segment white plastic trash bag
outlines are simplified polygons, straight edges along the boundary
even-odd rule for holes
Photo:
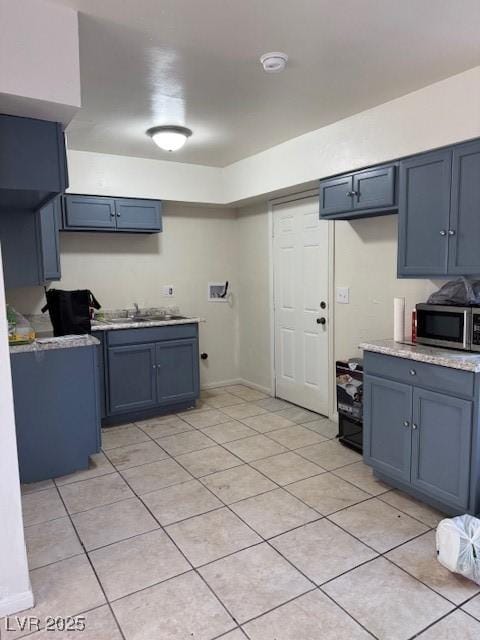
[[[451,571],[463,575],[480,585],[480,520],[470,515],[463,515],[441,521],[437,527],[436,534],[436,540],[437,558],[442,565]]]

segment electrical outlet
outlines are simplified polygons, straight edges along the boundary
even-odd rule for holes
[[[162,288],[162,296],[165,297],[174,297],[175,295],[175,289],[174,285],[163,285]]]
[[[336,290],[336,302],[340,304],[349,304],[349,287],[337,287]]]

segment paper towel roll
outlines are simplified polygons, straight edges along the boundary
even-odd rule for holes
[[[405,298],[394,298],[394,341],[399,342],[403,342],[405,337]]]

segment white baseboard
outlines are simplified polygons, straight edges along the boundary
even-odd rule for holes
[[[212,382],[201,384],[201,389],[205,389],[205,390],[213,388],[229,386],[237,384],[241,384],[241,380],[238,378],[234,379],[220,381]]]
[[[248,380],[244,379],[239,379],[239,384],[243,384],[252,388],[258,391],[272,396],[273,395],[273,391],[271,388],[262,386]]]
[[[238,379],[233,379],[207,383],[201,384],[201,389],[207,390],[213,388],[224,387],[239,384],[245,385],[268,395],[272,395],[272,389],[267,387],[262,386],[247,380],[240,378],[236,378]]]
[[[32,608],[34,605],[34,599],[32,590],[27,591],[0,599],[0,618],[14,614],[24,610]]]

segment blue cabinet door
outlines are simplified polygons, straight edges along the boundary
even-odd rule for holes
[[[0,188],[4,190],[23,192],[27,190],[28,194],[19,194],[23,199],[23,206],[27,207],[27,198],[29,198],[28,205],[32,207],[39,205],[49,193],[59,193],[64,191],[67,186],[66,157],[63,131],[60,123],[9,115],[0,115]]]
[[[353,189],[354,195],[353,199],[354,209],[362,210],[371,209],[385,209],[395,206],[395,166],[387,166],[360,172],[354,174],[353,179]]]
[[[353,179],[352,175],[347,175],[339,177],[320,181],[320,217],[327,217],[331,215],[351,211],[353,208]]]
[[[101,230],[106,231],[110,230],[114,231],[116,227],[115,202],[113,198],[69,195],[66,195],[64,202],[64,230]]]
[[[412,454],[411,484],[431,496],[462,510],[468,508],[472,419],[472,402],[465,400],[421,389],[415,387],[413,395]]]
[[[115,414],[124,413],[156,406],[157,402],[156,375],[156,353],[154,344],[139,344],[125,346],[109,347],[108,352],[108,366],[109,414]]]
[[[59,236],[59,230],[58,225],[60,205],[60,196],[57,196],[37,212],[38,218],[38,228],[40,245],[41,263],[41,270],[43,273],[43,281],[46,282],[54,280],[60,280],[61,276],[60,261]]]
[[[468,275],[480,275],[480,141],[473,141],[453,148],[452,195],[450,221],[448,233],[449,251],[449,274]]]
[[[123,199],[115,199],[115,208],[118,230],[133,231],[162,231],[161,202],[153,200]]]
[[[451,172],[452,151],[448,149],[419,155],[400,162],[399,225],[398,270],[398,275],[410,277],[447,274],[448,256],[448,238],[450,206]]]
[[[410,483],[411,443],[412,386],[367,375],[364,380],[364,457],[367,464],[392,477]]]
[[[160,404],[173,404],[195,399],[199,392],[199,365],[198,342],[197,338],[161,342],[156,344],[157,356],[157,377],[158,399]]]

